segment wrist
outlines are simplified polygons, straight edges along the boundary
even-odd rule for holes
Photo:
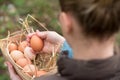
[[[65,41],[65,39],[66,38],[62,37],[61,38],[60,44],[63,45]]]

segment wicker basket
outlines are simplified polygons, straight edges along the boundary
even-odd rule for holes
[[[31,28],[27,29],[29,28],[22,30],[21,31],[17,31],[11,34],[9,34],[7,38],[0,40],[0,47],[3,55],[6,60],[11,62],[19,76],[24,80],[34,80],[35,76],[32,76],[28,75],[24,72],[23,71],[23,70],[20,66],[16,64],[14,60],[11,58],[8,48],[9,43],[14,42],[15,42],[19,43],[20,41],[25,39],[25,37],[28,33],[29,32],[33,31],[33,29]],[[43,65],[48,65],[41,68],[41,69],[47,71],[47,74],[45,75],[51,75],[56,73],[57,72],[57,68],[56,64],[58,53],[57,55],[54,51],[54,55],[53,57],[53,53],[49,54],[42,55],[40,54],[36,55],[39,56],[40,55],[41,56],[47,60],[46,62],[40,62],[45,64]],[[37,60],[39,60],[39,58],[38,56],[34,62]],[[38,67],[39,65],[40,64],[35,65]],[[40,67],[38,68],[40,69]]]

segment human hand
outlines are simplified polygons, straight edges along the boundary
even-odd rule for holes
[[[18,76],[14,69],[11,63],[9,62],[5,62],[8,68],[9,73],[10,75],[10,79],[13,80],[22,80],[19,76],[19,74]]]
[[[39,36],[40,38],[44,40],[44,46],[42,51],[45,52],[49,53],[52,52],[53,48],[57,49],[54,51],[59,52],[60,51],[60,47],[63,43],[65,41],[64,37],[63,37],[57,33],[53,31],[45,31],[41,32],[37,30],[35,33],[32,33],[27,36],[27,40],[30,41],[30,38],[35,34]]]

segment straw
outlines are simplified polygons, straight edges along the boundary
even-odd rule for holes
[[[10,43],[14,42],[19,45],[21,41],[23,41],[26,35],[28,35],[30,33],[34,32],[33,28],[30,27],[28,22],[28,18],[31,18],[32,19],[40,25],[40,27],[44,28],[46,32],[47,31],[49,30],[45,27],[45,26],[32,16],[29,14],[28,14],[26,18],[24,19],[26,20],[20,19],[19,23],[23,25],[23,29],[15,32],[13,33],[8,32],[8,34],[7,38],[1,39],[0,40],[0,47],[2,51],[3,55],[6,60],[10,61],[15,68],[16,71],[20,76],[23,80],[33,80],[36,76],[37,75],[37,71],[35,72],[36,74],[33,76],[31,76],[27,74],[22,70],[24,69],[15,63],[15,62],[11,57],[9,52],[8,47]],[[56,48],[56,46],[53,47],[52,53],[47,53],[39,52],[36,57],[32,62],[39,70],[43,70],[48,72],[48,74],[51,74],[51,71],[55,70],[54,74],[56,71],[55,69],[57,68],[56,64],[57,58],[58,56],[57,51],[61,44],[58,44]]]

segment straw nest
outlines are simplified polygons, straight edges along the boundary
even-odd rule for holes
[[[11,62],[14,67],[16,71],[23,80],[35,80],[33,79],[37,76],[35,75],[31,76],[27,74],[23,71],[23,68],[16,64],[16,63],[12,58],[10,55],[9,48],[8,50],[8,45],[12,42],[13,42],[19,45],[21,41],[25,40],[26,39],[26,35],[30,34],[28,33],[32,33],[34,32],[33,28],[30,28],[28,24],[28,17],[32,18],[33,20],[37,22],[40,26],[46,30],[48,29],[46,28],[39,22],[33,17],[30,15],[28,15],[26,19],[23,21],[24,20],[20,20],[20,22],[23,26],[24,24],[24,29],[17,31],[11,34],[9,33],[7,38],[3,39],[0,40],[0,47],[2,51],[3,55],[6,60]],[[47,72],[45,75],[51,75],[56,73],[57,72],[57,68],[56,63],[58,55],[56,51],[56,50],[59,46],[58,44],[58,47],[53,47],[53,51],[52,49],[53,52],[49,53],[41,53],[40,51],[39,55],[38,53],[34,60],[32,60],[32,64],[34,64],[39,70],[43,70]]]

